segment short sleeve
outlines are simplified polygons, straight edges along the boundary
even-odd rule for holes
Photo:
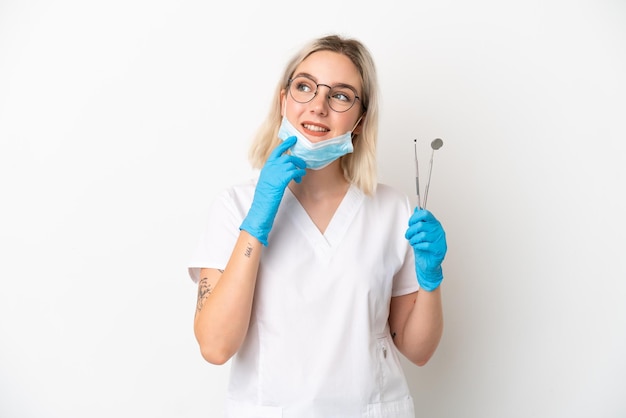
[[[392,289],[392,297],[400,296],[415,292],[420,289],[417,279],[414,262],[414,256],[413,251],[407,240],[406,250],[401,267],[394,277]]]
[[[404,212],[399,216],[400,220],[398,224],[398,230],[397,234],[401,235],[402,239],[402,243],[399,247],[400,256],[402,261],[401,266],[394,276],[392,290],[392,297],[401,296],[418,291],[420,287],[417,280],[413,250],[408,241],[404,236],[408,225],[408,221],[412,213],[412,209],[407,196],[404,196],[404,200],[401,211]]]
[[[188,262],[188,273],[192,280],[197,283],[199,279],[200,269],[207,268],[224,269],[229,259],[240,232],[239,228],[250,206],[253,190],[253,185],[246,185],[228,189],[220,193],[210,205],[204,229],[201,233],[197,244]]]

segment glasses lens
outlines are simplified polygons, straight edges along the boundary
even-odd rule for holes
[[[309,79],[305,77],[297,77],[291,81],[290,88],[290,92],[295,101],[302,103],[306,103],[312,100],[316,93],[317,87],[316,83]]]
[[[329,89],[327,97],[328,103],[331,109],[337,112],[344,112],[350,109],[354,104],[357,99],[357,95],[355,90],[348,86],[336,86]],[[316,95],[319,85],[307,77],[300,76],[291,80],[289,88],[290,93],[294,100],[300,103],[306,103],[312,100]],[[321,86],[327,87],[325,84]]]
[[[334,110],[338,112],[342,112],[346,111],[351,108],[355,101],[356,97],[356,93],[351,88],[347,87],[333,87],[329,93],[329,106]]]

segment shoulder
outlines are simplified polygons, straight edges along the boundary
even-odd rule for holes
[[[375,192],[369,198],[370,204],[385,212],[394,211],[404,214],[411,211],[411,204],[408,197],[405,193],[394,187],[383,183],[378,183]]]
[[[390,185],[383,183],[378,183],[373,197],[377,200],[382,200],[388,202],[398,202],[403,204],[408,202],[408,197],[405,193],[394,187]]]
[[[375,194],[390,197],[401,198],[405,198],[406,196],[407,195],[394,187],[388,184],[384,183],[378,183],[377,186]]]
[[[258,177],[252,177],[250,178],[230,185],[222,189],[218,194],[221,197],[237,198],[244,197],[248,196],[253,194],[257,183]]]
[[[258,177],[254,177],[249,179],[232,185],[225,190],[225,192],[230,194],[237,195],[241,195],[241,194],[245,195],[251,192],[253,193],[255,189],[257,183]]]
[[[233,184],[223,188],[216,194],[213,202],[214,205],[230,207],[244,207],[249,204],[252,200],[256,186],[257,178],[250,178],[250,179]]]

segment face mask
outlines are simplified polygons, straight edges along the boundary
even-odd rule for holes
[[[283,141],[292,136],[296,136],[297,140],[296,144],[291,149],[291,154],[301,158],[306,162],[306,167],[310,169],[317,170],[324,168],[337,159],[349,153],[353,152],[352,137],[352,131],[349,131],[342,135],[316,143],[310,141],[289,122],[284,115],[279,129],[278,136]],[[359,124],[360,118],[355,125]]]

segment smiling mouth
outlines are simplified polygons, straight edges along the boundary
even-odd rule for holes
[[[303,124],[303,127],[308,130],[318,132],[328,132],[329,130],[329,129],[314,125],[307,124]]]

